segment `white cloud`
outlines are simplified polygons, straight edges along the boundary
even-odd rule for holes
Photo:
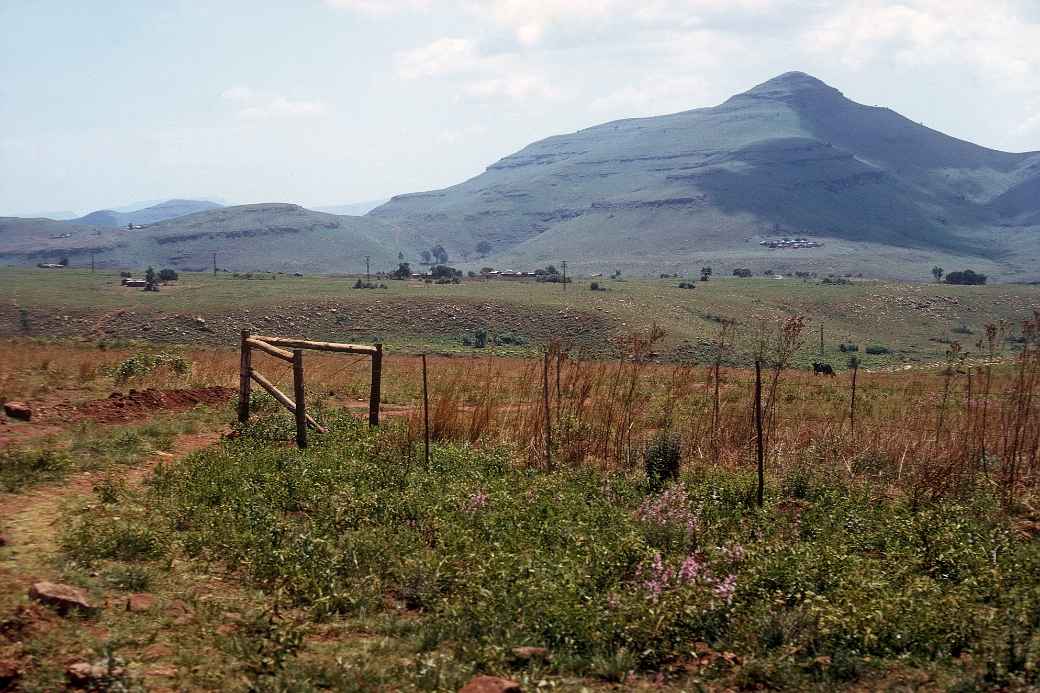
[[[463,90],[467,95],[481,99],[506,98],[515,101],[520,101],[531,98],[550,99],[558,97],[560,93],[541,78],[532,74],[511,74],[504,76],[479,80],[468,83]]]
[[[673,77],[669,76],[650,76],[635,83],[630,84],[592,101],[590,107],[595,111],[604,114],[608,117],[638,117],[683,110],[689,108],[691,104],[703,103],[707,84],[706,78],[694,75]]]
[[[247,119],[260,119],[306,117],[318,116],[328,112],[325,105],[321,100],[292,99],[276,94],[265,94],[257,92],[247,86],[239,85],[227,89],[221,94],[221,98],[236,105],[236,113],[239,117]]]
[[[224,91],[221,95],[222,98],[229,101],[238,102],[244,102],[252,99],[253,93],[250,87],[238,85],[230,88]]]
[[[477,44],[469,39],[444,37],[418,48],[395,55],[398,76],[407,80],[435,77],[455,79],[458,83],[458,93],[471,99],[480,100],[506,99],[516,101],[532,98],[554,98],[558,93],[550,84],[549,80],[526,63],[522,55],[515,53],[486,54],[481,52]]]
[[[481,60],[473,41],[463,38],[444,37],[436,40],[427,45],[397,54],[395,58],[398,74],[405,79],[411,79],[460,73],[473,70],[480,66]]]
[[[390,15],[413,10],[424,9],[430,5],[430,0],[325,0],[325,4],[333,8],[375,15]]]
[[[306,117],[325,114],[327,109],[321,101],[313,100],[293,100],[279,96],[260,104],[246,107],[239,111],[240,117],[254,119],[292,117]]]
[[[957,67],[972,69],[981,77],[1006,81],[1004,87],[1027,88],[1032,86],[1033,78],[1040,70],[1040,25],[1023,20],[1019,13],[1020,6],[1006,0],[979,3],[974,0],[865,0],[848,5],[819,19],[803,36],[804,44],[815,53],[837,56],[846,66],[859,69],[888,59],[904,66]]]

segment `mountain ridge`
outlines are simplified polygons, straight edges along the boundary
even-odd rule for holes
[[[150,224],[202,211],[219,208],[224,205],[204,200],[171,199],[160,203],[129,212],[121,212],[110,209],[97,210],[80,217],[64,220],[67,223],[81,225],[113,227],[123,227],[129,225],[141,225]]]
[[[454,256],[472,255],[478,242],[494,247],[486,263],[531,264],[573,253],[570,260],[590,269],[608,269],[619,261],[651,273],[658,266],[721,260],[750,263],[760,269],[778,264],[796,269],[800,259],[810,268],[844,270],[858,264],[880,275],[910,276],[920,270],[892,266],[891,256],[902,248],[910,255],[973,262],[1006,276],[1024,275],[1015,262],[1040,257],[1040,246],[1034,237],[1005,244],[995,232],[1008,223],[1033,224],[1040,207],[1029,199],[1039,173],[1030,169],[1038,152],[1004,153],[957,139],[918,124],[887,108],[857,104],[833,87],[805,73],[789,71],[714,106],[659,116],[618,120],[539,140],[489,165],[482,174],[445,189],[397,196],[368,214],[416,235],[417,244],[444,245]],[[776,233],[817,236],[824,246],[802,254],[763,253],[744,245]]]

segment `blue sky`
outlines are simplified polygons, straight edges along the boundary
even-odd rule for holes
[[[533,140],[617,118],[658,114],[714,104],[788,69],[810,72],[862,103],[885,105],[948,134],[1009,151],[1040,150],[1040,2],[1033,0],[645,0],[305,0],[289,3],[186,0],[88,3],[0,0],[0,215],[66,210],[81,211],[169,197],[210,197],[233,203],[288,201],[315,207],[371,199],[458,183]]]

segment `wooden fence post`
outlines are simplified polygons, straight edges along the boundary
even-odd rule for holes
[[[375,351],[371,356],[372,364],[370,394],[369,411],[369,421],[370,427],[379,427],[379,411],[381,395],[381,375],[382,353],[382,344],[375,344]]]
[[[543,360],[543,393],[545,425],[545,448],[546,470],[552,470],[552,442],[549,386],[549,374],[550,352],[547,346]]]
[[[755,362],[755,383],[754,398],[756,438],[757,464],[757,474],[758,478],[757,491],[757,503],[758,507],[762,507],[764,499],[764,454],[763,443],[761,393],[761,364],[757,359]]]
[[[426,354],[422,354],[423,395],[424,426],[425,464],[429,469],[430,457],[429,411],[428,396],[427,367],[427,361]]]
[[[295,414],[297,432],[296,436],[298,448],[307,448],[307,419],[306,414],[303,361],[303,351],[299,349],[293,349],[293,363],[292,361],[294,386]]]
[[[244,424],[248,421],[250,409],[250,398],[251,380],[250,376],[251,364],[251,347],[247,342],[249,338],[250,334],[248,330],[241,330],[240,378],[240,387],[238,409],[238,418],[239,422]]]

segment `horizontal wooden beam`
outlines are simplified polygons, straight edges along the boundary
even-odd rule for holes
[[[280,403],[284,406],[291,412],[295,414],[296,408],[294,402],[263,376],[254,370],[250,369],[250,377],[274,397]],[[305,418],[310,426],[321,433],[327,433],[326,429],[319,424],[308,414]]]
[[[376,353],[377,349],[375,346],[314,341],[295,338],[290,338],[271,336],[255,336],[251,338],[272,345],[289,348],[295,348],[334,352],[371,355]]]
[[[245,343],[250,347],[258,349],[277,358],[290,362],[294,359],[289,351],[279,348],[257,338],[248,338]]]

